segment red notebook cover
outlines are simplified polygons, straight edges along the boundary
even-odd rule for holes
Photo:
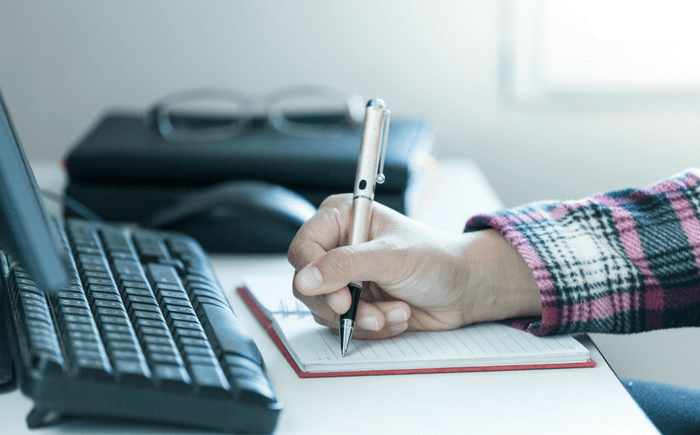
[[[409,369],[357,371],[322,372],[316,372],[312,373],[302,371],[285,346],[277,334],[270,319],[268,319],[245,287],[240,287],[236,289],[244,301],[265,328],[275,344],[292,368],[300,378],[338,377],[353,376],[382,375],[436,373],[470,372],[491,371],[528,370],[542,369],[573,368],[595,367],[596,363],[592,360],[580,363],[550,364],[521,365],[464,367]]]

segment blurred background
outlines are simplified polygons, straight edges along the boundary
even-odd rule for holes
[[[172,92],[199,87],[227,87],[258,97],[285,86],[308,84],[338,87],[387,102],[395,117],[429,116],[437,126],[435,141],[437,158],[468,158],[478,163],[506,207],[541,199],[575,199],[603,190],[641,186],[700,164],[700,54],[696,46],[700,33],[692,21],[700,10],[694,1],[590,1],[583,3],[544,1],[374,1],[330,2],[319,0],[299,2],[267,1],[65,1],[3,0],[0,9],[0,87],[30,160],[59,160],[105,110],[117,107],[144,111],[156,100]],[[694,328],[617,337],[594,335],[594,339],[618,375],[700,387],[700,374],[696,369],[700,334]]]

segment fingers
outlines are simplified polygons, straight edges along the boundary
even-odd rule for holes
[[[374,240],[360,245],[344,246],[336,248],[324,253],[312,261],[297,273],[294,283],[300,293],[308,295],[326,294],[334,292],[352,282],[361,282],[370,281],[382,285],[387,284],[398,279],[403,264],[400,260],[403,254],[401,250],[388,248],[381,240]]]
[[[407,329],[410,316],[410,307],[405,302],[397,301],[369,303],[362,300],[358,307],[353,337],[359,339],[380,339],[392,337],[403,332]],[[314,317],[317,323],[333,329],[337,331],[339,324],[340,317],[337,312],[332,316],[322,315],[314,312]],[[320,298],[324,296],[317,296],[313,298]]]
[[[320,318],[325,319],[329,325],[332,324],[337,328],[341,313],[346,312],[350,306],[350,294],[348,289],[345,288],[328,295],[308,296],[300,293],[295,289],[293,289],[294,296],[307,306],[314,314]]]
[[[323,202],[315,215],[310,218],[300,229],[293,240],[288,251],[288,261],[296,270],[300,270],[310,263],[330,250],[343,244],[349,230],[349,219],[352,200],[352,194],[336,195],[330,197]]]

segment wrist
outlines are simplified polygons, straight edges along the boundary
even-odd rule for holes
[[[542,311],[542,303],[538,285],[529,267],[521,255],[510,242],[494,229],[489,229],[464,235],[469,236],[464,253],[469,271],[469,278],[467,282],[467,302],[465,306],[465,324],[471,323],[541,315]]]

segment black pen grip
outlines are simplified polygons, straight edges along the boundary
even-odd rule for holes
[[[356,316],[357,308],[359,304],[361,292],[361,286],[356,285],[351,283],[352,284],[348,284],[348,288],[350,291],[352,303],[348,311],[340,316],[341,321],[345,319],[350,319],[354,321]]]

